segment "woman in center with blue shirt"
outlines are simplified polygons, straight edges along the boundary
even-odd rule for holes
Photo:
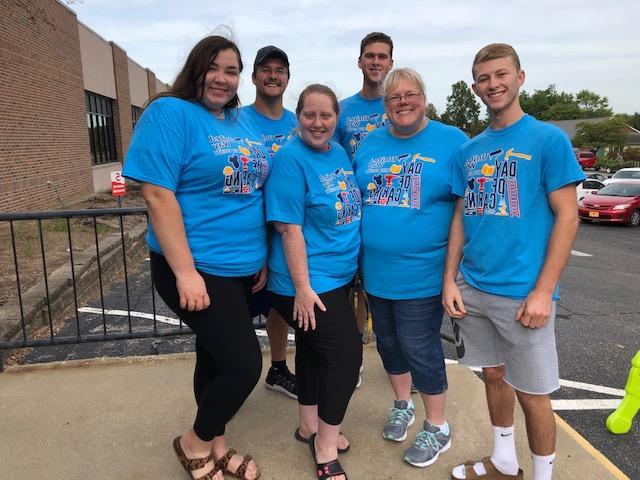
[[[317,479],[346,480],[347,476],[338,461],[338,453],[346,451],[349,445],[340,432],[340,426],[357,382],[362,356],[362,344],[348,295],[356,271],[360,241],[361,198],[348,157],[341,146],[330,140],[335,129],[339,108],[335,94],[326,86],[315,84],[307,87],[300,96],[296,110],[300,133],[281,149],[273,159],[273,169],[265,186],[267,220],[275,226],[268,259],[269,275],[268,286],[273,306],[296,331],[296,373],[298,380],[299,426],[295,433],[295,439],[308,443],[315,461]]]
[[[384,439],[400,442],[406,439],[408,427],[415,422],[414,406],[410,396],[411,380],[419,391],[425,407],[426,417],[413,445],[404,452],[404,460],[415,466],[424,467],[435,463],[440,453],[450,448],[450,434],[445,415],[447,382],[440,334],[443,312],[441,301],[442,279],[449,227],[454,209],[454,199],[448,186],[452,155],[467,138],[459,129],[428,119],[425,114],[427,103],[424,84],[419,74],[410,69],[397,69],[388,74],[383,87],[386,112],[392,126],[372,131],[354,156],[354,167],[363,198],[362,231],[362,245],[360,271],[369,300],[378,349],[395,395],[395,401],[383,430]]]

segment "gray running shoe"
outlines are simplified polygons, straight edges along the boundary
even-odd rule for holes
[[[414,423],[415,419],[414,412],[414,408],[408,406],[408,402],[404,400],[394,400],[394,407],[390,409],[388,419],[383,430],[383,437],[388,440],[397,441],[402,441],[406,439],[408,427]]]
[[[451,446],[450,434],[446,435],[437,427],[425,420],[423,430],[419,432],[413,445],[404,452],[404,460],[414,466],[419,467],[426,467],[436,462],[440,454],[448,450]]]

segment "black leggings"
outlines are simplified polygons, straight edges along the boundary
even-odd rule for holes
[[[261,351],[252,323],[248,306],[253,277],[221,277],[201,272],[212,304],[205,310],[189,312],[180,308],[175,276],[163,255],[151,252],[151,275],[158,293],[170,309],[193,330],[196,336],[196,362],[194,376],[194,391],[198,408],[193,430],[201,440],[207,441],[224,434],[226,425],[240,408],[259,380],[262,367]]]
[[[362,360],[362,343],[348,295],[351,284],[333,290],[318,295],[328,311],[324,312],[315,307],[316,330],[301,330],[293,319],[293,309],[294,297],[278,295],[270,292],[271,304],[295,331],[296,339],[296,357],[295,361],[298,392],[298,400],[301,405],[318,405],[318,417],[332,426],[342,423],[349,401],[355,389]]]

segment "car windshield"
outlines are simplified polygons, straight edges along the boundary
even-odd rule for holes
[[[622,183],[613,183],[604,187],[596,193],[596,195],[603,196],[610,196],[631,197],[640,196],[640,183],[636,184]]]
[[[614,179],[620,179],[624,178],[631,179],[631,178],[636,179],[640,179],[640,170],[619,170],[611,177]]]
[[[587,178],[597,179],[599,182],[607,178],[603,175],[596,173],[591,174],[587,175]]]

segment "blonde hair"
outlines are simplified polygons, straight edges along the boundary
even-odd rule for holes
[[[397,85],[400,81],[405,80],[409,81],[415,84],[419,91],[426,96],[425,85],[420,75],[415,70],[408,68],[399,68],[391,71],[386,78],[383,85],[383,95],[386,97]]]
[[[475,80],[475,67],[477,64],[500,58],[508,57],[512,59],[518,72],[521,70],[520,61],[518,55],[513,47],[507,44],[501,43],[493,43],[482,48],[475,56],[472,67],[472,75]]]

